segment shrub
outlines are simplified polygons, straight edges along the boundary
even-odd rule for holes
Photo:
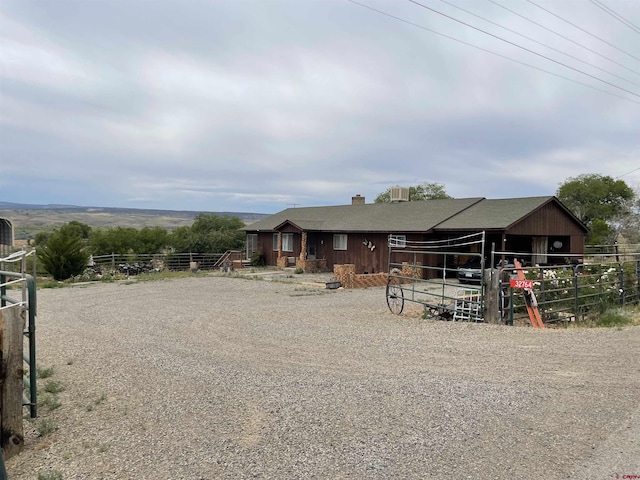
[[[84,250],[82,240],[78,237],[69,233],[64,230],[52,234],[44,247],[38,250],[37,254],[38,258],[42,263],[46,271],[56,280],[65,280],[83,272],[88,260],[88,256]]]
[[[251,265],[257,267],[262,267],[266,265],[266,259],[265,255],[261,252],[252,252],[251,259]]]

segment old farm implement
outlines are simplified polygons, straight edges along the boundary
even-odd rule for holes
[[[429,241],[409,241],[405,236],[393,235],[389,237],[389,276],[386,291],[387,304],[391,312],[401,315],[406,302],[414,302],[422,305],[429,316],[447,320],[478,322],[483,320],[484,283],[482,279],[485,266],[484,254],[485,240],[485,232],[480,232],[460,237]]]

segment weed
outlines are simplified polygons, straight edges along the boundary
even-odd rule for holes
[[[90,404],[86,406],[86,410],[87,412],[91,412],[94,408],[96,406],[103,402],[107,399],[107,396],[104,392],[102,395],[95,400]]]
[[[304,272],[304,270],[300,267],[296,267],[294,271],[295,274],[303,274]]]
[[[61,382],[57,381],[48,381],[44,387],[44,391],[52,394],[56,394],[61,392],[64,391],[64,387]]]
[[[42,289],[49,288],[62,288],[66,286],[66,284],[62,282],[52,281],[47,281],[49,282],[39,283],[37,286]]]
[[[46,393],[40,397],[40,401],[38,403],[43,406],[47,407],[50,411],[54,410],[58,408],[62,405],[56,394]]]
[[[38,436],[42,437],[52,433],[58,429],[57,424],[51,419],[45,418],[40,421],[37,426]]]
[[[53,375],[54,371],[54,367],[43,368],[37,367],[37,378],[41,379],[45,379],[50,377]]]
[[[38,475],[38,480],[63,480],[63,473],[57,470],[51,470],[53,471],[45,472],[39,472]]]
[[[595,321],[595,325],[599,327],[620,327],[634,324],[634,320],[630,314],[626,311],[622,309],[610,309],[603,312]]]

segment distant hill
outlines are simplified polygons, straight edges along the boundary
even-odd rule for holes
[[[132,227],[136,228],[151,227],[162,227],[170,230],[180,226],[190,226],[197,215],[201,213],[211,213],[222,216],[232,216],[237,217],[245,223],[249,224],[265,218],[267,214],[240,212],[210,212],[167,210],[78,206],[50,204],[48,205],[22,204],[0,201],[0,217],[10,219],[13,225],[16,240],[32,238],[40,231],[63,225],[71,221],[78,221],[97,228],[118,227]]]

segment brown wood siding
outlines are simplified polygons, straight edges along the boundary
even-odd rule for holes
[[[585,235],[584,230],[569,216],[559,207],[552,202],[545,205],[533,213],[511,227],[506,233],[509,235],[551,236],[576,236]]]

